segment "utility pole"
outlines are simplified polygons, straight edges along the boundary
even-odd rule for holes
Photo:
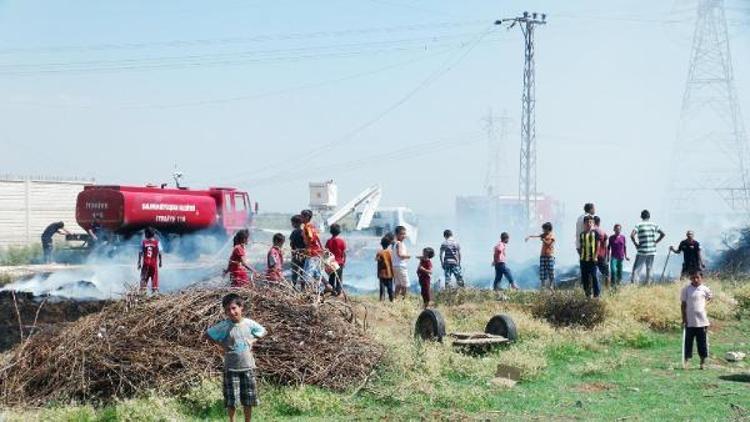
[[[680,122],[674,155],[673,182],[671,188],[671,208],[676,213],[716,210],[717,204],[725,203],[732,212],[750,213],[750,202],[748,172],[748,142],[736,93],[727,25],[723,0],[699,0],[687,80],[682,102]]]
[[[527,223],[531,223],[536,217],[537,183],[537,166],[535,122],[535,60],[534,33],[536,25],[546,25],[546,14],[524,12],[522,16],[513,18],[499,20],[494,23],[498,25],[510,23],[509,29],[519,25],[524,37],[524,57],[522,108],[521,131],[522,143],[520,153],[519,180],[519,199],[524,201],[524,218]]]

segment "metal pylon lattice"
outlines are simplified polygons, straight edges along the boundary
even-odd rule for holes
[[[537,154],[535,124],[535,56],[534,35],[536,26],[546,24],[546,14],[524,12],[522,16],[498,21],[496,23],[511,23],[510,28],[518,24],[524,36],[524,60],[521,128],[521,141],[519,175],[519,197],[524,203],[524,218],[529,223],[536,218],[537,182]]]
[[[505,112],[498,118],[491,109],[487,116],[483,119],[487,136],[487,144],[488,158],[484,184],[485,193],[489,197],[502,193],[506,183],[505,177],[507,165],[506,155],[504,151],[504,145],[507,139],[508,131],[511,121]]]
[[[687,80],[682,102],[680,122],[674,157],[675,161],[673,176],[672,193],[672,210],[677,213],[710,207],[714,210],[717,202],[724,202],[731,211],[744,213],[750,211],[750,197],[748,193],[748,151],[747,138],[736,93],[728,31],[723,0],[698,0],[697,14]]]

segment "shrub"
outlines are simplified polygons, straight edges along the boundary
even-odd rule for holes
[[[735,299],[737,303],[737,315],[740,316],[744,314],[750,313],[750,283],[743,285],[732,292]]]
[[[579,291],[574,292],[568,291],[556,291],[558,292],[540,294],[537,299],[532,305],[531,309],[532,313],[535,317],[544,319],[554,326],[559,327],[578,326],[586,328],[591,328],[603,322],[606,317],[606,307],[604,302],[600,300],[587,298],[584,294]]]
[[[5,266],[27,265],[35,263],[37,258],[42,255],[41,245],[36,244],[26,246],[11,246],[0,252],[0,265]]]

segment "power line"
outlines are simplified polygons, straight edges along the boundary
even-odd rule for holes
[[[266,187],[279,185],[307,178],[311,175],[337,170],[339,174],[359,170],[366,167],[375,165],[382,166],[389,163],[412,159],[454,148],[478,143],[483,139],[480,134],[473,132],[446,139],[426,142],[379,154],[370,155],[354,160],[329,163],[310,168],[306,168],[283,172],[275,175],[248,181],[240,181],[239,184],[246,183],[251,184],[255,187]]]
[[[29,75],[63,73],[111,72],[137,70],[154,70],[206,66],[223,66],[259,63],[277,62],[332,58],[340,58],[406,51],[424,50],[455,44],[464,45],[467,34],[433,37],[426,39],[393,40],[365,43],[307,47],[290,49],[281,49],[201,55],[114,60],[106,61],[66,62],[34,64],[0,64],[0,75]]]
[[[373,126],[388,115],[407,102],[418,93],[428,87],[446,73],[462,62],[463,60],[491,30],[492,25],[477,35],[473,41],[456,49],[462,53],[455,57],[451,57],[445,61],[434,71],[413,88],[408,91],[402,96],[372,117],[344,135],[321,146],[312,149],[300,156],[299,161],[305,162],[309,162],[330,150],[351,139]],[[258,174],[268,169],[277,167],[281,164],[280,163],[270,163],[253,171]],[[280,173],[277,172],[268,177],[279,177]]]
[[[471,26],[484,25],[486,20],[470,20],[466,21],[444,22],[365,28],[359,28],[334,31],[319,31],[282,34],[266,34],[244,37],[231,37],[212,39],[175,40],[125,43],[107,43],[88,45],[66,45],[0,49],[0,55],[32,53],[63,53],[79,51],[91,51],[126,50],[157,48],[215,47],[225,45],[282,41],[310,40],[324,38],[339,38],[347,36],[358,36],[374,34],[393,34],[399,32],[417,32],[427,30],[457,28]]]

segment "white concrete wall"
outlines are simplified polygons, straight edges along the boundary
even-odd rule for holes
[[[82,191],[85,185],[93,184],[93,180],[57,180],[49,178],[10,177],[0,177],[0,247],[27,245],[33,243],[40,242],[41,233],[51,222],[62,221],[66,223],[66,229],[74,233],[80,233],[84,231],[77,225],[75,218],[75,209],[77,194]]]

